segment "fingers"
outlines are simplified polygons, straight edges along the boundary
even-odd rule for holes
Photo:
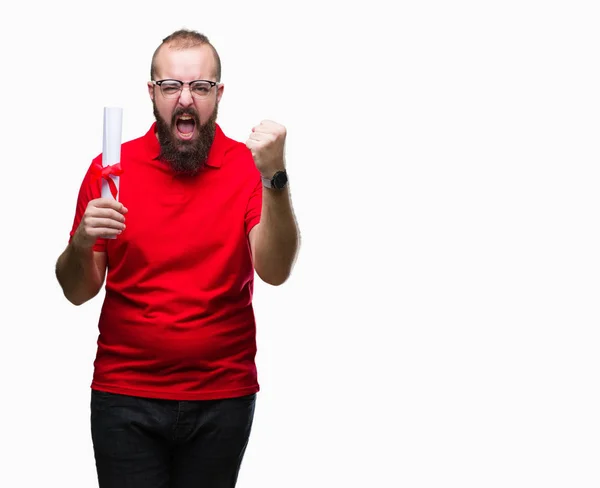
[[[92,239],[103,238],[112,238],[117,236],[122,233],[123,230],[109,227],[85,227],[84,231],[87,237]]]
[[[126,228],[124,215],[128,210],[123,204],[113,199],[107,198],[99,198],[89,202],[80,224],[82,236],[86,243],[94,242],[98,238],[112,238],[117,236]]]
[[[284,126],[276,122],[269,120],[263,120],[257,125],[252,128],[252,133],[259,133],[280,135],[285,135],[286,131]]]
[[[260,148],[263,144],[260,141],[250,138],[246,141],[246,147],[252,151],[253,151]]]
[[[87,241],[95,242],[96,238],[112,238],[121,234],[126,227],[124,223],[111,218],[107,218],[95,217],[87,215],[82,220],[81,225],[81,229],[84,239]]]
[[[249,136],[248,140],[259,141],[263,140],[266,138],[261,134],[252,132]]]
[[[126,227],[125,223],[111,218],[105,218],[93,216],[84,216],[83,222],[87,229],[99,228],[108,229],[124,230]]]
[[[124,223],[111,218],[94,217],[88,215],[83,218],[81,223],[83,232],[87,236],[96,238],[99,237],[106,237],[108,236],[113,237],[121,233],[126,227]]]
[[[109,239],[114,238],[121,234],[124,228],[124,224],[111,219],[99,219],[92,217],[84,216],[74,236],[74,243],[78,248],[88,249],[93,247],[98,238],[102,238]]]
[[[122,203],[110,198],[99,198],[89,202],[88,207],[91,206],[99,208],[109,208],[121,213],[127,213],[128,210]]]
[[[92,206],[86,209],[85,216],[89,217],[98,218],[111,219],[120,222],[125,222],[125,215],[111,208],[100,208]]]
[[[124,223],[126,219],[124,215],[128,210],[123,204],[115,200],[106,198],[100,198],[89,202],[88,206],[84,214],[84,218],[101,219],[116,221],[118,223]]]
[[[248,138],[248,140],[254,141],[265,144],[274,143],[277,139],[277,135],[273,133],[267,132],[251,132]]]

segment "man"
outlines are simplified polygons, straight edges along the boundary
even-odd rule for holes
[[[120,176],[118,200],[101,197],[101,154],[94,159],[82,183],[68,246],[57,260],[56,275],[66,297],[76,306],[94,298],[106,281],[106,294],[99,321],[99,338],[92,385],[91,428],[100,488],[141,488],[234,487],[250,433],[258,384],[255,363],[255,325],[252,303],[254,270],[264,282],[278,286],[287,280],[297,256],[299,237],[287,185],[284,158],[285,127],[267,120],[253,128],[245,145],[227,138],[215,120],[223,91],[219,54],[203,34],[182,29],[165,38],[154,54],[148,88],[156,120],[146,135],[121,145],[121,163],[113,168]]]

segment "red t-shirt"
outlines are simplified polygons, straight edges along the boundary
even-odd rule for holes
[[[254,271],[247,233],[261,220],[262,184],[250,152],[245,145],[227,138],[218,125],[206,167],[195,177],[177,176],[167,163],[157,160],[159,147],[154,123],[146,135],[122,145],[119,199],[128,209],[125,219],[126,229],[115,239],[99,239],[93,250],[107,253],[108,269],[105,288],[106,294],[99,321],[99,333],[92,388],[109,392],[154,398],[181,400],[213,399],[240,396],[257,392],[255,321],[252,305]],[[91,164],[80,189],[71,238],[78,226],[89,201],[101,197],[101,181],[92,179]],[[91,163],[101,162],[101,154]]]

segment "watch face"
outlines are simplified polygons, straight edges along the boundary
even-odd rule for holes
[[[284,188],[288,180],[287,178],[287,174],[285,172],[281,171],[276,173],[273,178],[273,186],[278,189],[280,189]]]

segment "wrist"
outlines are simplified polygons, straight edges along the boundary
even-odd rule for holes
[[[271,179],[276,173],[282,171],[286,172],[286,167],[285,158],[277,158],[271,160],[266,164],[260,165],[259,170],[260,173],[263,178],[267,178]]]
[[[282,190],[287,187],[288,182],[288,178],[287,173],[285,169],[280,169],[269,175],[261,174],[261,179],[264,187],[269,189],[278,190]]]
[[[84,255],[89,254],[92,250],[95,242],[90,242],[83,238],[78,231],[74,235],[71,241],[71,247],[73,251],[76,255]]]

